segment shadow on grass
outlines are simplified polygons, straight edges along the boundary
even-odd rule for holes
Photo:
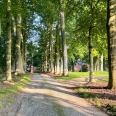
[[[94,85],[89,85],[85,84],[77,87],[72,88],[76,90],[77,90],[78,93],[82,95],[82,94],[86,93],[90,94],[86,97],[91,98],[89,97],[94,98],[97,96],[99,98],[111,100],[116,100],[116,90],[111,90],[106,88],[108,87],[105,85],[104,86],[102,85],[99,86],[99,84],[97,85],[92,84]],[[82,88],[83,90],[82,91],[78,90]]]

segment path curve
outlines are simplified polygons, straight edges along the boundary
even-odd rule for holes
[[[85,100],[84,99],[77,96],[73,91],[74,90],[68,89],[71,87],[64,84],[58,83],[57,81],[53,79],[49,76],[44,74],[33,74],[33,77],[28,87],[27,87],[23,89],[21,94],[19,95],[14,103],[7,108],[3,110],[4,111],[0,113],[0,116],[106,116],[108,115],[104,113],[94,107]]]

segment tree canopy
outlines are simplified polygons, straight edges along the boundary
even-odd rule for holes
[[[90,76],[92,76],[92,71],[96,71],[100,66],[97,64],[102,64],[99,58],[103,57],[104,61],[104,64],[107,64],[108,57],[107,52],[108,48],[107,39],[106,25],[107,19],[107,12],[107,2],[104,0],[73,0],[75,1],[67,0],[45,0],[47,1],[39,0],[5,0],[0,2],[0,6],[1,10],[0,15],[0,57],[1,61],[0,62],[0,71],[2,72],[6,71],[9,75],[10,69],[10,63],[12,71],[19,73],[25,73],[26,69],[26,65],[32,65],[41,66],[41,71],[45,72],[49,72],[59,74],[68,75],[68,70],[69,65],[73,67],[79,58],[85,63],[90,65]],[[11,55],[11,60],[10,58]]]

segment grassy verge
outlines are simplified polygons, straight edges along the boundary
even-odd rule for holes
[[[116,90],[113,90],[107,89],[108,81],[108,77],[107,79],[108,73],[109,72],[94,72],[95,82],[89,83],[80,83],[76,84],[76,87],[74,87],[75,90],[78,95],[83,98],[97,107],[101,110],[102,110],[106,113],[111,116],[116,116]],[[69,81],[76,78],[80,78],[87,77],[89,76],[89,72],[69,72],[69,76],[65,77],[61,76],[63,77],[57,77],[56,79],[60,81]]]
[[[115,90],[99,89],[101,88],[97,89],[95,90],[97,91],[92,90],[92,88],[90,88],[83,86],[85,87],[77,87],[75,90],[77,94],[78,92],[78,95],[81,95],[79,96],[85,99],[97,107],[101,110],[102,110],[106,113],[111,116],[116,116],[116,108],[115,93],[114,95]]]
[[[0,108],[4,108],[5,107],[11,103],[14,102],[15,96],[21,89],[27,86],[30,81],[31,77],[31,75],[29,74],[22,74],[20,75],[16,75],[18,76],[13,75],[13,81],[9,83],[10,82],[5,82],[0,84]]]
[[[76,78],[80,78],[87,77],[89,76],[89,72],[69,72],[69,75],[67,77],[61,76],[62,77],[58,77],[55,79],[63,81],[64,79],[64,81],[67,80],[71,80]],[[94,72],[94,76],[108,76],[108,72],[104,71],[105,72]]]
[[[90,101],[90,102],[99,107],[101,106],[100,102],[98,101],[99,95],[88,92],[88,90],[80,87],[80,88],[74,90],[80,95],[80,96]],[[93,103],[93,102],[94,102],[95,103]]]

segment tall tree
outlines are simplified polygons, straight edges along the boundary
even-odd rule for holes
[[[55,25],[51,24],[50,23],[49,36],[49,56],[50,60],[49,63],[50,67],[48,68],[50,68],[50,72],[53,73],[54,73],[53,60],[53,26]]]
[[[7,81],[8,81],[12,80],[11,73],[11,0],[7,0],[7,35],[6,48],[6,77]]]
[[[92,28],[94,27],[90,26],[89,29],[89,67],[90,71],[89,76],[89,82],[92,82],[93,78],[93,52],[92,39]]]
[[[116,15],[115,17],[116,13],[116,1],[114,0],[110,0],[106,1],[108,2],[107,17],[107,28],[108,44],[108,53],[109,69],[109,79],[108,88],[112,89],[116,89]]]
[[[59,21],[58,24],[56,26],[56,36],[55,49],[55,69],[54,73],[57,74],[61,73],[60,72],[59,67],[60,53],[59,55],[60,50],[58,49],[60,49],[59,42],[60,44],[59,39],[60,39],[59,32]]]
[[[68,65],[67,52],[67,47],[65,35],[65,10],[66,0],[60,0],[60,19],[61,27],[61,31],[62,45],[62,50],[63,64],[63,75],[66,76],[68,75]]]
[[[17,3],[17,7],[19,8],[17,8],[16,23],[16,72],[19,73],[24,73],[25,72],[24,69],[23,61],[24,61],[22,56],[21,49],[21,43],[23,40],[23,38],[22,29],[23,31],[22,26],[22,12],[21,11],[23,10],[22,5],[22,0],[18,0]]]
[[[21,42],[23,39],[21,28],[21,14],[18,14],[17,17],[17,21],[16,34],[17,37],[16,42],[16,72],[19,73],[24,73],[23,60],[22,61],[21,47]]]

